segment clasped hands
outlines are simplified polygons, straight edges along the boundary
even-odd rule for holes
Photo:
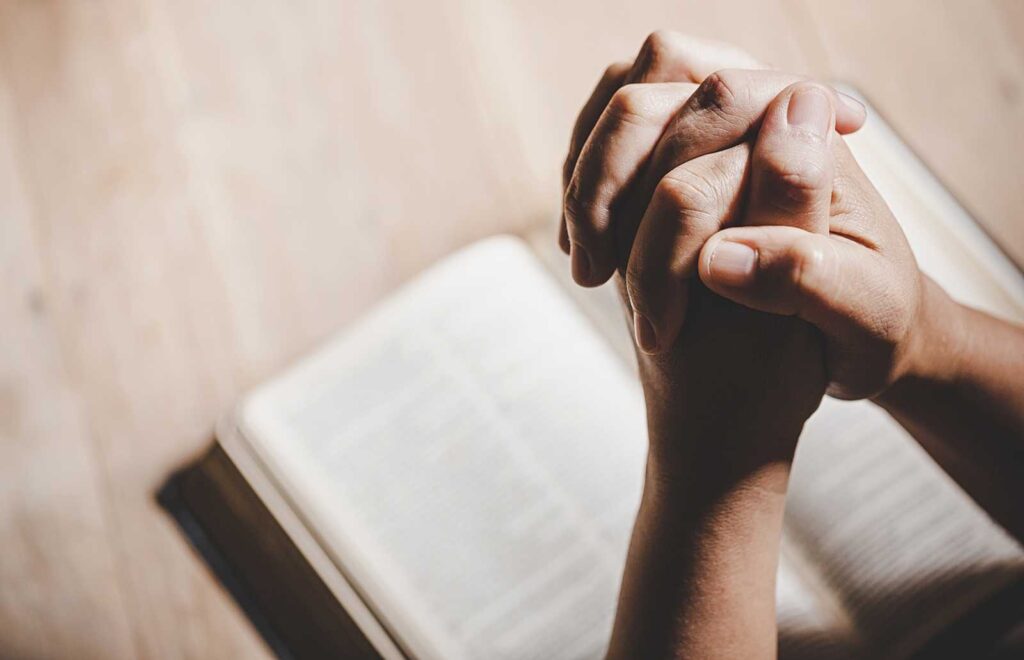
[[[622,582],[608,657],[775,657],[775,580],[789,472],[800,432],[826,392],[841,399],[869,398],[892,415],[989,514],[1019,538],[1024,538],[1020,481],[1024,427],[1024,328],[956,303],[920,271],[899,224],[846,145],[843,136],[860,129],[866,119],[863,105],[824,84],[764,68],[736,49],[663,31],[650,35],[635,60],[611,65],[578,115],[563,173],[565,195],[560,240],[577,284],[594,287],[615,278],[632,325],[647,409],[649,448],[644,486]]]
[[[929,281],[922,276],[897,221],[856,162],[841,135],[859,130],[866,118],[862,104],[822,83],[764,68],[740,50],[667,32],[653,33],[634,61],[611,64],[579,114],[563,172],[564,206],[559,244],[570,256],[573,279],[582,286],[597,286],[616,276],[632,323],[651,425],[721,438],[758,437],[759,450],[791,452],[800,429],[825,392],[844,399],[874,397],[913,369],[927,324]],[[678,441],[652,429],[652,453],[665,443],[665,453],[679,454]]]

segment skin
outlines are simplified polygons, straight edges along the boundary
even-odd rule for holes
[[[677,340],[660,352],[638,354],[647,404],[651,445],[644,495],[633,538],[610,655],[628,657],[762,657],[775,651],[774,591],[779,539],[789,467],[803,422],[818,405],[826,387],[821,334],[804,321],[750,310],[710,293],[696,278],[697,245],[691,255],[690,298]],[[798,77],[768,73],[757,88],[759,107],[752,103],[744,125],[731,124],[718,142],[682,153],[674,147],[663,148],[663,168],[672,173],[665,185],[654,185],[658,195],[682,219],[701,210],[688,201],[694,188],[686,183],[710,180],[705,172],[720,172],[741,181],[748,175],[752,147],[743,140],[760,121],[768,103]],[[686,97],[662,117],[665,122],[682,113],[677,146],[707,144],[707,136],[693,134],[710,126],[705,105],[685,106],[696,85],[673,90]],[[774,199],[763,195],[751,200],[743,214],[768,221]],[[825,90],[823,146],[837,120],[832,91]],[[591,134],[583,143],[574,176],[578,176],[586,159],[606,150]],[[811,198],[807,216],[819,227],[826,226],[825,204]],[[636,67],[667,66],[668,56],[639,56]],[[620,129],[604,114],[594,121],[594,133],[607,127],[611,135]],[[648,81],[660,73],[630,71],[627,75]],[[738,210],[743,202],[737,188],[728,205]],[[714,414],[725,400],[731,404],[729,416]],[[778,103],[775,111],[785,114],[791,93]],[[649,149],[656,147],[661,130],[648,137]],[[703,194],[699,199],[717,204],[719,198]],[[569,209],[567,222],[578,221]],[[634,225],[644,213],[639,207]],[[708,236],[719,227],[707,227]]]
[[[660,31],[648,39],[634,63],[611,66],[578,118],[564,172],[566,198],[560,243],[570,254],[574,279],[583,286],[598,286],[615,274],[633,325],[651,435],[647,479],[625,572],[609,657],[773,657],[775,653],[774,581],[788,472],[800,430],[825,391],[842,398],[871,398],[903,424],[953,477],[1019,539],[1022,535],[1024,490],[1017,479],[1024,465],[1024,331],[957,304],[920,272],[897,222],[839,137],[860,127],[864,108],[825,86],[777,72],[750,69],[749,58],[728,48]]]

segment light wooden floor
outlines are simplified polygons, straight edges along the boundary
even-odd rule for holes
[[[648,31],[663,26],[734,41],[777,65],[856,83],[1018,261],[1024,256],[1024,2],[745,0],[712,3],[515,0],[358,1],[0,0],[0,643],[0,658],[254,657],[267,654],[257,637],[154,503],[153,493],[168,472],[210,441],[213,419],[246,387],[264,378],[353,318],[384,293],[450,249],[495,231],[522,228],[549,219],[557,206],[559,165],[573,113],[607,61],[631,54]]]

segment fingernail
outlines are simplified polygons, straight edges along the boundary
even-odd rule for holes
[[[652,354],[657,350],[657,338],[653,326],[645,317],[635,311],[633,317],[634,331],[637,345],[643,353]]]
[[[743,286],[748,284],[753,280],[757,261],[757,255],[755,250],[744,244],[722,240],[716,247],[709,260],[709,269],[711,277],[715,283],[727,286]]]
[[[822,138],[827,136],[832,127],[831,106],[828,98],[823,91],[815,87],[801,87],[794,92],[790,99],[787,114],[787,120],[789,125],[805,129]]]
[[[866,107],[861,101],[847,94],[840,92],[836,92],[836,94],[839,99],[846,107],[862,116],[866,116],[867,112]]]
[[[588,283],[590,279],[591,267],[590,259],[588,254],[580,245],[573,243],[571,247],[571,267],[574,280],[578,283]]]

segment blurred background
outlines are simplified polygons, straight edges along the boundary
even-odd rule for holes
[[[559,171],[574,114],[608,62],[632,56],[650,30],[668,28],[733,42],[778,67],[854,84],[867,97],[1019,264],[1024,256],[1024,1],[734,0],[724,2],[476,0],[386,1],[0,0],[0,580],[0,657],[257,657],[268,654],[257,635],[153,500],[166,474],[211,441],[214,420],[248,387],[277,371],[437,258],[478,237],[551,223],[559,202]]]

